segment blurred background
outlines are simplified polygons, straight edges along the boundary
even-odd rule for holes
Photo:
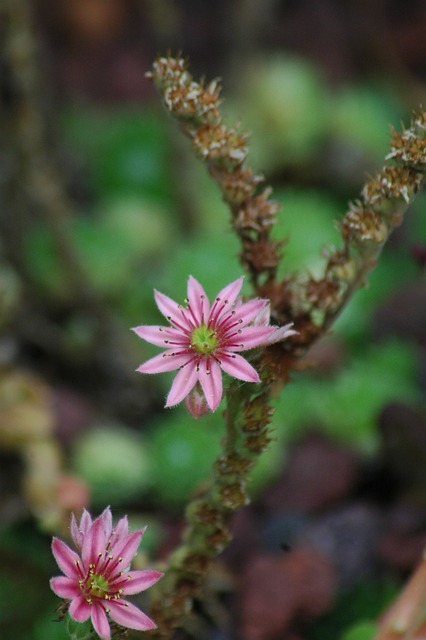
[[[340,242],[335,222],[388,152],[390,127],[399,128],[426,99],[426,6],[421,0],[212,0],[208,3],[190,0],[0,0],[0,636],[31,640],[63,640],[63,625],[54,622],[57,599],[49,591],[48,578],[58,572],[50,553],[51,534],[68,536],[69,513],[87,506],[96,514],[110,503],[115,517],[128,512],[133,527],[149,525],[137,563],[159,567],[180,537],[183,509],[217,454],[223,426],[220,409],[195,423],[182,408],[162,410],[172,376],[140,376],[134,368],[159,350],[138,340],[128,327],[162,322],[153,300],[153,287],[182,301],[189,273],[201,281],[210,297],[240,273],[237,239],[231,235],[226,206],[166,112],[146,74],[157,54],[183,52],[195,77],[221,78],[226,116],[250,132],[250,165],[265,175],[282,207],[275,237],[289,237],[281,273],[296,269],[320,273],[323,247]],[[253,473],[251,505],[233,519],[236,540],[218,561],[196,614],[178,637],[202,640],[368,640],[378,616],[420,559],[426,543],[426,197],[421,193],[387,246],[367,286],[351,302],[332,332],[306,356],[306,367],[275,401],[274,443]]]

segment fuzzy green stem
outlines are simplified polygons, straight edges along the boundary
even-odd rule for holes
[[[150,636],[161,639],[169,638],[173,630],[181,624],[190,611],[193,600],[199,596],[211,561],[226,547],[230,540],[229,519],[234,512],[249,503],[247,488],[249,473],[257,458],[269,444],[268,424],[272,414],[269,402],[269,386],[265,382],[260,385],[245,384],[235,381],[229,387],[227,397],[226,426],[222,452],[214,462],[210,484],[203,494],[192,501],[186,511],[187,525],[181,546],[171,555],[166,574],[155,588],[151,611],[158,627]]]

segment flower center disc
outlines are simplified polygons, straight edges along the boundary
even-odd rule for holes
[[[203,324],[193,330],[191,337],[191,345],[198,353],[203,354],[208,354],[212,353],[215,349],[218,341],[216,332],[213,329]]]
[[[91,576],[90,583],[90,594],[96,597],[103,597],[105,593],[109,591],[109,582],[105,577],[101,575],[96,574]]]

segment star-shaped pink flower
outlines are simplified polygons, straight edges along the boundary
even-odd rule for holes
[[[165,348],[164,352],[143,363],[136,371],[152,374],[178,370],[166,401],[166,408],[179,403],[195,390],[187,406],[196,417],[204,412],[202,408],[196,409],[196,397],[200,398],[201,390],[209,410],[214,411],[220,403],[222,396],[222,370],[233,377],[246,382],[260,382],[259,375],[249,362],[238,353],[285,339],[296,332],[290,329],[291,325],[276,327],[269,324],[269,301],[262,299],[253,299],[245,303],[238,297],[244,280],[242,276],[219,291],[211,306],[204,290],[198,281],[190,275],[188,282],[186,306],[181,306],[162,293],[155,291],[155,299],[159,309],[171,326],[139,326],[133,329],[138,336],[155,345]]]
[[[68,610],[70,617],[79,622],[84,622],[90,618],[96,633],[104,640],[110,640],[111,636],[110,626],[108,617],[124,627],[143,631],[155,628],[155,624],[149,617],[123,597],[138,593],[152,586],[164,574],[153,570],[143,570],[129,571],[129,565],[140,543],[144,530],[138,530],[129,534],[127,517],[121,518],[114,529],[109,506],[94,522],[89,514],[85,509],[78,526],[73,514],[71,522],[71,534],[79,554],[58,538],[53,538],[52,547],[53,554],[61,570],[65,575],[52,578],[50,584],[54,593],[60,597],[70,601]]]

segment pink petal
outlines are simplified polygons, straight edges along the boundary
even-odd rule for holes
[[[265,345],[273,344],[279,341],[286,339],[292,335],[296,335],[298,332],[292,329],[293,323],[288,324],[281,327],[273,327],[274,331],[273,333],[267,341]]]
[[[156,326],[142,325],[132,329],[139,337],[154,345],[164,348],[168,348],[169,343],[184,345],[188,345],[190,339],[180,330],[168,327]]]
[[[96,632],[102,640],[110,640],[111,634],[109,622],[105,611],[102,604],[98,602],[94,602],[92,606],[91,615],[91,620],[94,628]]]
[[[236,354],[221,354],[221,366],[224,371],[233,377],[248,382],[260,382],[260,379],[256,371],[243,357]]]
[[[188,331],[192,329],[192,324],[188,319],[188,315],[185,309],[167,296],[155,290],[154,295],[158,307],[167,320],[176,326]]]
[[[87,602],[83,595],[80,595],[72,600],[69,607],[68,611],[71,617],[75,620],[79,622],[84,622],[90,617],[91,613],[91,606]]]
[[[274,334],[275,328],[273,327],[260,327],[246,327],[226,337],[225,347],[227,351],[242,351],[249,350],[262,345],[268,344],[268,339]]]
[[[104,510],[100,516],[103,522],[105,535],[105,543],[106,545],[106,541],[110,538],[112,530],[112,514],[109,506],[104,509]]]
[[[80,557],[61,540],[55,537],[54,536],[52,543],[52,552],[59,567],[66,576],[73,579],[78,579],[80,578],[75,565],[80,561]]]
[[[223,301],[228,300],[229,305],[232,306],[234,303],[243,285],[244,277],[240,275],[240,277],[225,287],[217,294],[216,299],[219,298]]]
[[[111,601],[108,602],[109,615],[114,621],[123,626],[128,628],[143,631],[156,628],[155,623],[145,614],[132,604],[126,601],[121,600],[117,601]]]
[[[57,596],[67,599],[72,599],[82,594],[77,581],[74,579],[63,576],[59,576],[51,579],[50,584],[51,588]]]
[[[175,355],[176,353],[174,350],[170,349],[148,360],[137,368],[137,372],[153,374],[176,370],[187,363],[191,355],[186,353]]]
[[[110,539],[110,553],[114,555],[115,553],[115,548],[118,546],[116,545],[121,543],[122,539],[128,535],[128,521],[127,516],[123,516],[118,522],[116,526],[113,530]]]
[[[222,289],[217,295],[210,311],[209,320],[209,324],[218,322],[223,315],[225,313],[229,312],[241,289],[243,282],[243,278],[242,276]]]
[[[126,572],[116,581],[112,581],[110,589],[115,590],[122,587],[124,595],[129,595],[136,594],[150,587],[158,581],[163,575],[163,573],[152,570],[139,570],[137,571],[132,571]]]
[[[82,544],[83,536],[77,524],[74,514],[72,514],[71,517],[71,525],[70,527],[72,539],[73,539],[74,543],[78,549],[80,549]]]
[[[270,324],[270,312],[271,312],[269,300],[268,302],[263,301],[265,302],[263,309],[261,309],[259,313],[254,319],[254,324],[257,326],[269,326]]]
[[[264,309],[267,304],[264,299],[253,299],[234,307],[234,320],[239,321],[237,320],[242,319],[244,325],[248,324],[256,319],[260,314],[262,318],[262,314]]]
[[[210,358],[209,361],[205,360],[200,362],[199,371],[199,381],[200,383],[211,411],[215,411],[221,400],[222,396],[222,375],[219,366],[216,361]]]
[[[121,537],[127,535],[128,535],[128,520],[127,515],[125,515],[119,520],[115,528],[115,532],[117,536]]]
[[[85,508],[81,517],[79,528],[84,537],[87,533],[92,525],[92,519],[90,514]]]
[[[118,541],[114,548],[114,559],[120,563],[118,564],[114,563],[110,566],[117,568],[117,570],[124,570],[128,566],[135,555],[143,534],[143,530],[138,530],[133,532],[120,541],[121,545]]]
[[[178,371],[174,379],[166,401],[165,407],[171,407],[179,403],[187,396],[198,381],[198,374],[195,362],[189,364]]]
[[[188,280],[187,296],[190,310],[192,310],[195,324],[198,325],[206,322],[209,314],[210,306],[206,293],[200,283],[191,275]]]
[[[90,529],[84,538],[82,549],[82,558],[84,566],[87,569],[92,562],[95,566],[95,573],[101,558],[104,554],[106,549],[107,539],[103,518],[103,514],[95,519]]]

